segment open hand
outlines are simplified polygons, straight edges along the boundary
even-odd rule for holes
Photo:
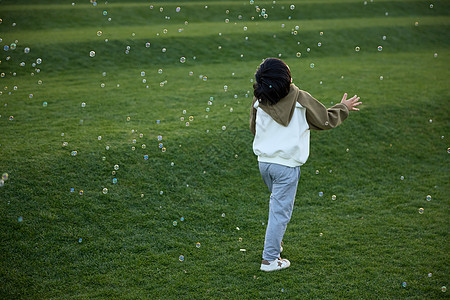
[[[360,111],[358,110],[360,109],[355,107],[359,105],[363,103],[357,101],[361,98],[356,95],[351,98],[347,100],[347,93],[345,93],[342,98],[341,103],[343,103],[347,106],[349,111]]]

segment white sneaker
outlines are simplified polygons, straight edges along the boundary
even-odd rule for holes
[[[279,258],[272,261],[262,260],[260,270],[265,271],[274,271],[284,269],[289,267],[291,265],[290,264],[289,260]]]

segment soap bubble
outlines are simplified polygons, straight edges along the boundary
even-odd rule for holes
[[[336,198],[336,195],[332,195],[331,199],[334,200],[336,200],[337,196]]]
[[[117,183],[117,178],[113,178],[113,182],[112,180],[113,184]]]
[[[427,201],[431,201],[432,198],[431,195],[427,195],[426,198]]]
[[[446,292],[446,286],[442,286],[441,289],[442,292]]]
[[[321,172],[318,170],[316,170],[315,173],[317,175]]]
[[[11,121],[15,119],[14,118],[13,116],[9,116],[9,120]]]
[[[18,221],[20,224],[23,220],[23,217],[19,216],[21,217],[18,217]]]
[[[8,173],[3,173],[2,176],[2,180],[7,181],[9,177]]]
[[[404,176],[400,176],[400,179],[403,180],[404,180]]]
[[[48,103],[47,102],[43,102],[43,107],[47,107]]]
[[[196,248],[200,248],[201,245],[200,242],[197,242],[196,244]]]
[[[162,51],[164,53],[168,50],[166,48],[162,48],[161,52]]]
[[[319,193],[320,198],[321,197],[325,194],[321,191]]]
[[[75,151],[75,150],[71,152],[71,156],[76,156],[78,154],[77,151]]]
[[[144,145],[143,143],[141,147],[143,148],[141,149],[143,149],[147,148],[146,147],[145,143]]]
[[[434,58],[437,58],[438,57],[438,53],[434,53]]]
[[[176,7],[176,12],[180,12],[181,8],[180,7]]]
[[[180,255],[179,257],[179,261],[183,262],[185,259],[184,255]]]
[[[177,226],[177,221],[173,221],[173,226]]]
[[[115,164],[117,165],[114,165],[114,170],[116,170],[116,172],[119,168],[119,165]]]
[[[223,218],[227,215],[224,213],[221,214],[222,218]]]
[[[222,126],[222,130],[225,131],[226,130],[226,126]]]
[[[2,179],[0,179],[0,187],[3,187],[4,185],[4,180]]]
[[[310,66],[310,68],[314,68],[315,67],[314,63],[311,63]]]
[[[72,189],[71,187],[70,192],[73,193],[75,189],[73,187]]]
[[[30,52],[30,48],[29,47],[25,47],[24,49],[24,53],[28,54]]]
[[[82,102],[81,105],[82,108],[86,107],[86,103],[84,102]]]
[[[107,194],[108,193],[108,189],[107,188],[103,188],[102,192],[103,194]]]
[[[406,281],[405,283],[404,281],[402,284],[403,287],[406,287],[407,285]]]
[[[382,51],[383,49],[383,47],[382,46],[378,46],[377,50],[378,48],[378,51]]]
[[[185,57],[181,57],[180,60],[181,63],[185,63],[186,59]]]
[[[428,273],[428,277],[432,277],[432,273]]]
[[[144,160],[148,160],[149,158],[149,156],[148,155],[144,155]]]
[[[424,210],[424,208],[419,208],[418,212],[420,213],[418,214],[423,214]]]
[[[301,52],[297,52],[296,55],[296,57],[301,57]]]
[[[151,45],[150,41],[149,43],[148,41],[145,45],[146,48],[149,48]]]
[[[90,51],[90,57],[95,57],[95,53],[96,55],[95,51]]]
[[[97,31],[97,35],[99,38],[102,34],[102,31]]]
[[[81,189],[79,192],[79,195],[83,195],[84,193],[83,189],[82,191]]]
[[[183,222],[185,220],[184,217],[181,217],[180,220],[181,221]],[[188,186],[188,185],[187,184],[187,186]]]
[[[355,49],[356,52],[359,52],[360,51],[360,47],[358,46],[356,46]]]

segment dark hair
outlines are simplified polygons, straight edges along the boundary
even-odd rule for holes
[[[264,104],[269,105],[273,105],[283,98],[289,93],[291,81],[291,74],[289,68],[282,60],[275,58],[266,58],[259,66],[256,71],[255,76],[256,81],[253,85],[254,91],[254,96]]]

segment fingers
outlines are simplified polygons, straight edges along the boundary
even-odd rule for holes
[[[346,102],[347,94],[348,93],[344,93],[343,97],[341,101],[342,104],[345,100]]]

